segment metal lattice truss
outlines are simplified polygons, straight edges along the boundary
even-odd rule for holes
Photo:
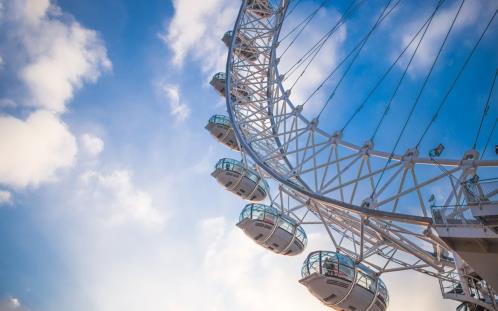
[[[343,140],[341,131],[330,134],[320,128],[317,119],[309,120],[302,114],[303,106],[293,104],[282,82],[285,78],[279,75],[277,52],[279,44],[279,33],[285,17],[288,0],[272,3],[273,14],[269,18],[260,16],[247,7],[249,1],[244,1],[233,32],[248,41],[257,58],[251,60],[236,51],[236,35],[233,36],[226,68],[226,90],[232,90],[232,96],[227,96],[227,109],[244,157],[252,161],[263,176],[271,178],[279,185],[277,194],[271,198],[272,204],[298,219],[305,225],[320,225],[324,227],[335,247],[359,261],[365,262],[380,273],[411,269],[444,279],[448,272],[454,268],[454,261],[449,255],[450,249],[437,237],[432,228],[431,207],[427,200],[435,192],[445,205],[461,206],[464,200],[462,183],[476,174],[496,175],[498,162],[480,160],[477,152],[473,150],[466,152],[461,159],[436,159],[419,156],[419,151],[413,148],[400,155],[376,150],[372,142],[358,145]],[[464,212],[456,209],[455,214]]]

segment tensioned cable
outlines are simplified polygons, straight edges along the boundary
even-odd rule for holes
[[[294,73],[297,68],[303,64],[303,61],[306,61],[313,53],[317,53],[325,43],[345,21],[345,18],[364,2],[366,0],[359,0],[359,3],[360,4],[356,4],[357,0],[353,0],[348,7],[341,17],[333,27],[329,30],[309,49],[283,74],[286,78]]]
[[[317,9],[316,9],[307,17],[300,23],[295,27],[285,36],[283,38],[278,41],[282,42],[284,40],[297,29],[301,26],[301,28],[291,41],[289,44],[280,55],[280,57],[284,57],[283,56],[300,36],[304,30],[309,24],[317,14],[319,11],[325,4],[328,0],[324,0],[319,6]]]
[[[352,9],[348,13],[346,12],[341,19],[336,27],[333,28],[319,47],[314,53],[314,54],[308,62],[307,64],[300,74],[296,79],[290,88],[291,91],[293,88],[302,77],[313,61],[318,54],[325,45],[325,44],[332,35],[345,23],[347,18],[359,7],[366,1],[364,0],[359,0],[358,4]]]
[[[367,102],[377,89],[382,83],[387,76],[399,61],[404,54],[409,48],[422,31],[430,21],[433,18],[431,14],[425,21],[415,34],[413,35],[411,39],[401,52],[384,73],[358,107],[344,125],[341,130],[343,133],[348,126],[356,116],[364,107]]]
[[[491,87],[488,96],[482,115],[479,127],[473,144],[473,148],[471,149],[476,149],[476,145],[481,131],[484,120],[487,114],[489,109],[490,103],[494,89],[495,84],[498,73],[498,68],[495,72]]]
[[[427,84],[432,73],[446,43],[458,17],[465,2],[465,0],[462,0],[460,5],[455,15],[440,47],[436,55],[420,89],[407,117],[392,149],[389,157],[381,174],[380,175],[375,187],[373,193],[374,194],[385,172],[386,168],[390,163],[397,147],[399,143],[416,108],[418,104],[422,94]]]
[[[396,96],[399,89],[404,79],[413,60],[433,20],[433,18],[441,6],[443,0],[440,0],[434,11],[432,12],[430,20],[423,32],[420,39],[415,48],[404,70],[402,75],[398,81],[394,91],[390,98],[382,116],[377,125],[370,139],[373,142],[378,131],[389,111],[393,101]]]
[[[334,88],[328,97],[317,116],[318,120],[329,103],[344,80],[346,76],[361,52],[363,48],[374,31],[380,24],[397,6],[401,0],[398,0],[390,9],[386,14],[386,10],[390,7],[392,0],[389,0],[387,4],[380,15],[370,31],[369,31],[365,37],[360,43],[359,47],[356,49],[356,53],[351,61]],[[312,96],[318,92],[318,91],[330,77],[334,74],[332,72],[320,85],[306,100],[304,104],[309,101]],[[332,71],[335,72],[335,70]]]
[[[482,40],[489,27],[498,13],[498,7],[494,12],[491,18],[477,41],[474,45],[471,51],[454,80],[452,82],[442,101],[441,102],[436,111],[420,138],[416,146],[417,148],[421,143],[425,137],[425,136],[437,118],[438,115],[441,110],[446,102],[449,96],[459,79],[476,50],[479,44]]]
[[[327,0],[325,0],[321,2],[321,3],[317,8],[308,15],[300,22],[295,26],[285,35],[279,38],[279,42],[281,43],[283,41],[287,38],[300,27],[304,24],[308,22],[308,20],[313,18],[324,5]]]
[[[291,9],[287,11],[286,16],[287,19],[295,10],[302,2],[302,0],[293,1],[295,2],[295,4]]]
[[[493,135],[495,129],[498,122],[498,118],[496,118],[491,130],[490,134],[489,135],[485,145],[484,148],[483,152],[481,153],[482,155],[482,159],[483,159],[488,145]]]

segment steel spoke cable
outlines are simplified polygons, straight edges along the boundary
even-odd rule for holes
[[[317,14],[319,11],[325,4],[328,0],[324,0],[312,13],[307,16],[299,23],[289,31],[286,35],[279,39],[280,44],[282,42],[298,29],[301,28],[291,42],[287,47],[280,57],[285,53],[285,52],[295,41],[306,27]]]
[[[408,124],[411,119],[418,104],[425,88],[428,82],[438,60],[441,54],[458,17],[465,2],[465,0],[462,0],[459,7],[443,40],[427,74],[414,102],[405,121],[401,130],[391,151],[390,155],[381,174],[380,175],[375,187],[373,193],[374,194],[384,175],[385,169],[389,164],[392,160],[392,158],[406,129]]]
[[[303,61],[305,61],[320,49],[325,43],[345,21],[345,17],[351,12],[359,6],[358,3],[361,4],[366,0],[361,0],[357,3],[358,0],[353,0],[348,7],[339,20],[309,49],[284,73],[284,76],[291,75],[298,69],[296,67],[303,65]]]
[[[295,4],[291,9],[286,12],[286,14],[285,18],[288,18],[302,2],[302,0],[298,0],[294,1],[289,1],[291,2],[295,2]]]
[[[405,67],[402,75],[398,81],[393,93],[390,98],[387,104],[383,114],[376,127],[370,139],[373,142],[378,131],[389,111],[400,87],[405,78],[409,68],[414,59],[415,56],[418,51],[425,36],[431,24],[436,13],[440,7],[443,2],[440,0],[436,8],[431,15],[430,21],[425,28],[409,60],[409,61]]]
[[[482,115],[479,127],[474,140],[473,147],[472,149],[476,149],[476,145],[481,131],[484,120],[488,113],[489,108],[491,99],[493,94],[495,84],[498,73],[498,68],[495,72],[491,87],[488,96]]]
[[[412,37],[408,43],[397,57],[391,64],[374,86],[370,91],[365,98],[344,125],[341,130],[343,133],[348,126],[353,120],[359,112],[363,109],[365,105],[368,101],[385,79],[399,61],[415,40],[427,25],[432,18],[431,14],[425,21],[418,30]]]
[[[319,90],[331,76],[333,76],[338,69],[359,49],[363,47],[364,43],[368,38],[372,31],[373,33],[374,28],[372,28],[368,34],[361,40],[355,46],[335,67],[331,72],[321,83],[304,102],[303,105],[307,103]],[[383,19],[388,16],[387,15],[382,17],[382,19]],[[402,0],[398,0],[398,4],[400,1]]]
[[[316,50],[311,58],[308,62],[305,67],[301,72],[299,76],[295,80],[290,88],[291,91],[293,88],[302,77],[314,60],[321,50],[325,45],[325,44],[338,29],[345,23],[347,18],[360,6],[364,3],[365,0],[360,0],[356,6],[348,13],[345,13],[339,22],[337,26],[332,29],[330,33]]]
[[[352,67],[361,52],[363,48],[374,31],[380,24],[397,6],[401,0],[399,0],[387,11],[392,1],[393,0],[389,0],[385,7],[382,11],[378,18],[373,26],[362,41],[360,41],[359,45],[356,49],[356,53],[334,88],[328,97],[317,116],[318,120],[325,109],[336,93],[336,92],[344,80],[349,71]],[[317,93],[318,91],[332,75],[333,73],[328,76],[312,94],[308,97],[303,105],[309,101],[313,95]],[[336,70],[332,71],[335,72]]]
[[[289,49],[292,46],[302,33],[319,11],[324,5],[327,1],[328,0],[326,0],[322,2],[322,3],[312,14],[312,16],[308,19],[304,25],[299,31],[293,39],[280,55],[280,57],[283,57]]]
[[[454,79],[451,84],[445,95],[429,123],[426,127],[418,142],[416,146],[417,148],[421,143],[425,137],[427,133],[437,119],[438,115],[444,106],[448,99],[450,94],[470,61],[476,50],[493,21],[496,16],[498,12],[498,7],[494,12],[491,18],[488,22],[485,28],[481,34],[479,38],[474,45],[471,51],[465,60],[462,66]]]
[[[493,135],[495,129],[498,122],[498,118],[496,118],[489,135],[488,137],[482,153],[482,160],[484,157],[485,153]]]

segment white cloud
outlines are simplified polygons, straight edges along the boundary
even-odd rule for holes
[[[160,89],[166,97],[168,101],[169,108],[170,114],[174,117],[176,122],[183,122],[189,117],[190,113],[190,109],[188,105],[182,103],[180,94],[180,90],[178,85],[166,84],[164,83],[160,85]]]
[[[27,118],[22,118],[5,115],[0,115],[0,151],[0,183],[16,187],[38,186],[40,183],[54,180],[59,169],[72,166],[77,150],[75,139],[64,122],[60,118],[60,114],[66,111],[67,102],[74,96],[74,92],[80,88],[87,82],[95,82],[103,72],[110,69],[111,65],[103,42],[95,31],[82,27],[73,17],[62,12],[60,8],[48,0],[22,0],[2,2],[2,28],[7,34],[0,43],[5,61],[9,62],[9,57],[13,57],[14,70],[18,75],[18,79],[12,79],[12,83],[18,83],[27,91],[16,98],[0,99],[0,108],[12,108],[19,104],[34,108]],[[99,152],[99,143],[94,138],[91,152]]]
[[[0,190],[0,206],[5,205],[12,205],[13,201],[12,200],[12,194],[8,191],[4,190]]]
[[[239,5],[238,1],[218,0],[207,0],[203,1],[191,0],[174,0],[173,5],[175,13],[169,24],[165,33],[160,35],[163,40],[170,48],[174,54],[172,62],[177,65],[182,65],[184,60],[188,55],[192,56],[201,63],[205,72],[210,72],[223,70],[226,59],[227,49],[221,41],[221,38],[225,31],[232,29],[236,16]]]
[[[0,56],[0,70],[2,70],[4,65],[4,61],[1,55]],[[1,7],[0,9],[1,11]]]
[[[84,149],[88,154],[92,156],[96,156],[102,152],[104,148],[104,144],[103,140],[93,134],[85,133],[80,138],[80,142],[84,148]]]
[[[64,112],[66,103],[73,97],[74,91],[82,87],[85,82],[95,82],[102,72],[111,69],[111,63],[107,56],[106,49],[98,34],[94,31],[83,27],[70,16],[65,16],[60,8],[46,0],[23,0],[7,3],[5,9],[5,16],[2,26],[10,35],[3,44],[7,50],[11,52],[4,55],[16,54],[22,61],[16,69],[20,79],[28,90],[28,96],[22,100],[26,105],[44,109],[59,113]]]
[[[0,151],[0,183],[18,187],[37,186],[41,183],[54,180],[56,171],[60,169],[69,167],[73,164],[77,149],[75,140],[65,124],[56,116],[49,112],[40,110],[31,114],[25,121],[11,116],[0,116]]]
[[[63,112],[65,108],[65,103],[72,98],[75,90],[81,87],[84,82],[95,82],[100,75],[101,71],[110,69],[111,64],[107,56],[106,51],[95,31],[86,29],[76,22],[66,24],[54,19],[43,18],[36,27],[25,29],[22,38],[31,61],[19,71],[21,78],[28,88],[32,97],[32,105],[57,112]]]
[[[131,172],[126,170],[115,170],[108,173],[96,171],[88,171],[80,176],[81,184],[78,201],[87,203],[85,206],[96,209],[98,217],[110,225],[121,225],[130,222],[138,223],[148,227],[155,228],[162,226],[165,221],[165,215],[153,205],[151,196],[146,192],[137,188],[134,184],[132,180]]]
[[[0,311],[28,311],[28,309],[21,305],[20,301],[17,298],[13,297],[9,297],[0,300]]]

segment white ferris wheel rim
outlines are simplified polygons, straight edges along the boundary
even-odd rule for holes
[[[265,162],[251,146],[238,123],[237,115],[235,110],[236,106],[231,96],[226,96],[227,111],[236,136],[243,152],[250,156],[254,163],[262,169],[280,184],[312,200],[337,209],[367,217],[391,220],[428,226],[432,225],[432,217],[385,211],[378,210],[356,205],[314,192],[309,187],[303,188],[281,175],[269,164]],[[432,159],[427,157],[421,157],[417,156],[409,158],[415,167],[423,165],[434,166],[441,166],[458,169],[464,167],[483,168],[487,167],[494,168],[498,167],[498,160],[464,159],[444,159],[438,158],[437,163]],[[271,44],[271,55],[267,70],[269,74],[273,70],[278,78],[278,65],[276,54],[281,26],[285,17],[288,0],[280,0],[278,9],[274,10],[274,17],[277,21],[277,26],[273,28],[273,38]],[[310,120],[299,111],[290,98],[285,96],[284,101],[291,109],[297,113],[297,117],[312,130],[329,139],[335,144],[353,151],[361,152],[365,147],[340,139],[334,139],[334,135],[327,132],[316,125],[312,126],[313,120]],[[226,69],[226,76],[231,77],[232,65],[235,57],[234,48],[237,36],[240,30],[240,24],[244,14],[248,14],[245,9],[246,1],[242,1],[242,5],[239,11],[233,30],[232,42],[229,47]],[[396,162],[402,162],[406,159],[406,155],[400,154],[393,154],[384,151],[369,149],[368,156]],[[285,88],[281,80],[276,79],[281,93],[285,94]],[[232,79],[226,78],[226,90],[231,90]],[[270,119],[274,125],[271,109],[268,105],[267,111],[270,115]],[[285,154],[282,154],[285,162],[292,167]],[[279,137],[275,136],[275,143],[280,146]],[[273,99],[269,97],[268,102]]]

